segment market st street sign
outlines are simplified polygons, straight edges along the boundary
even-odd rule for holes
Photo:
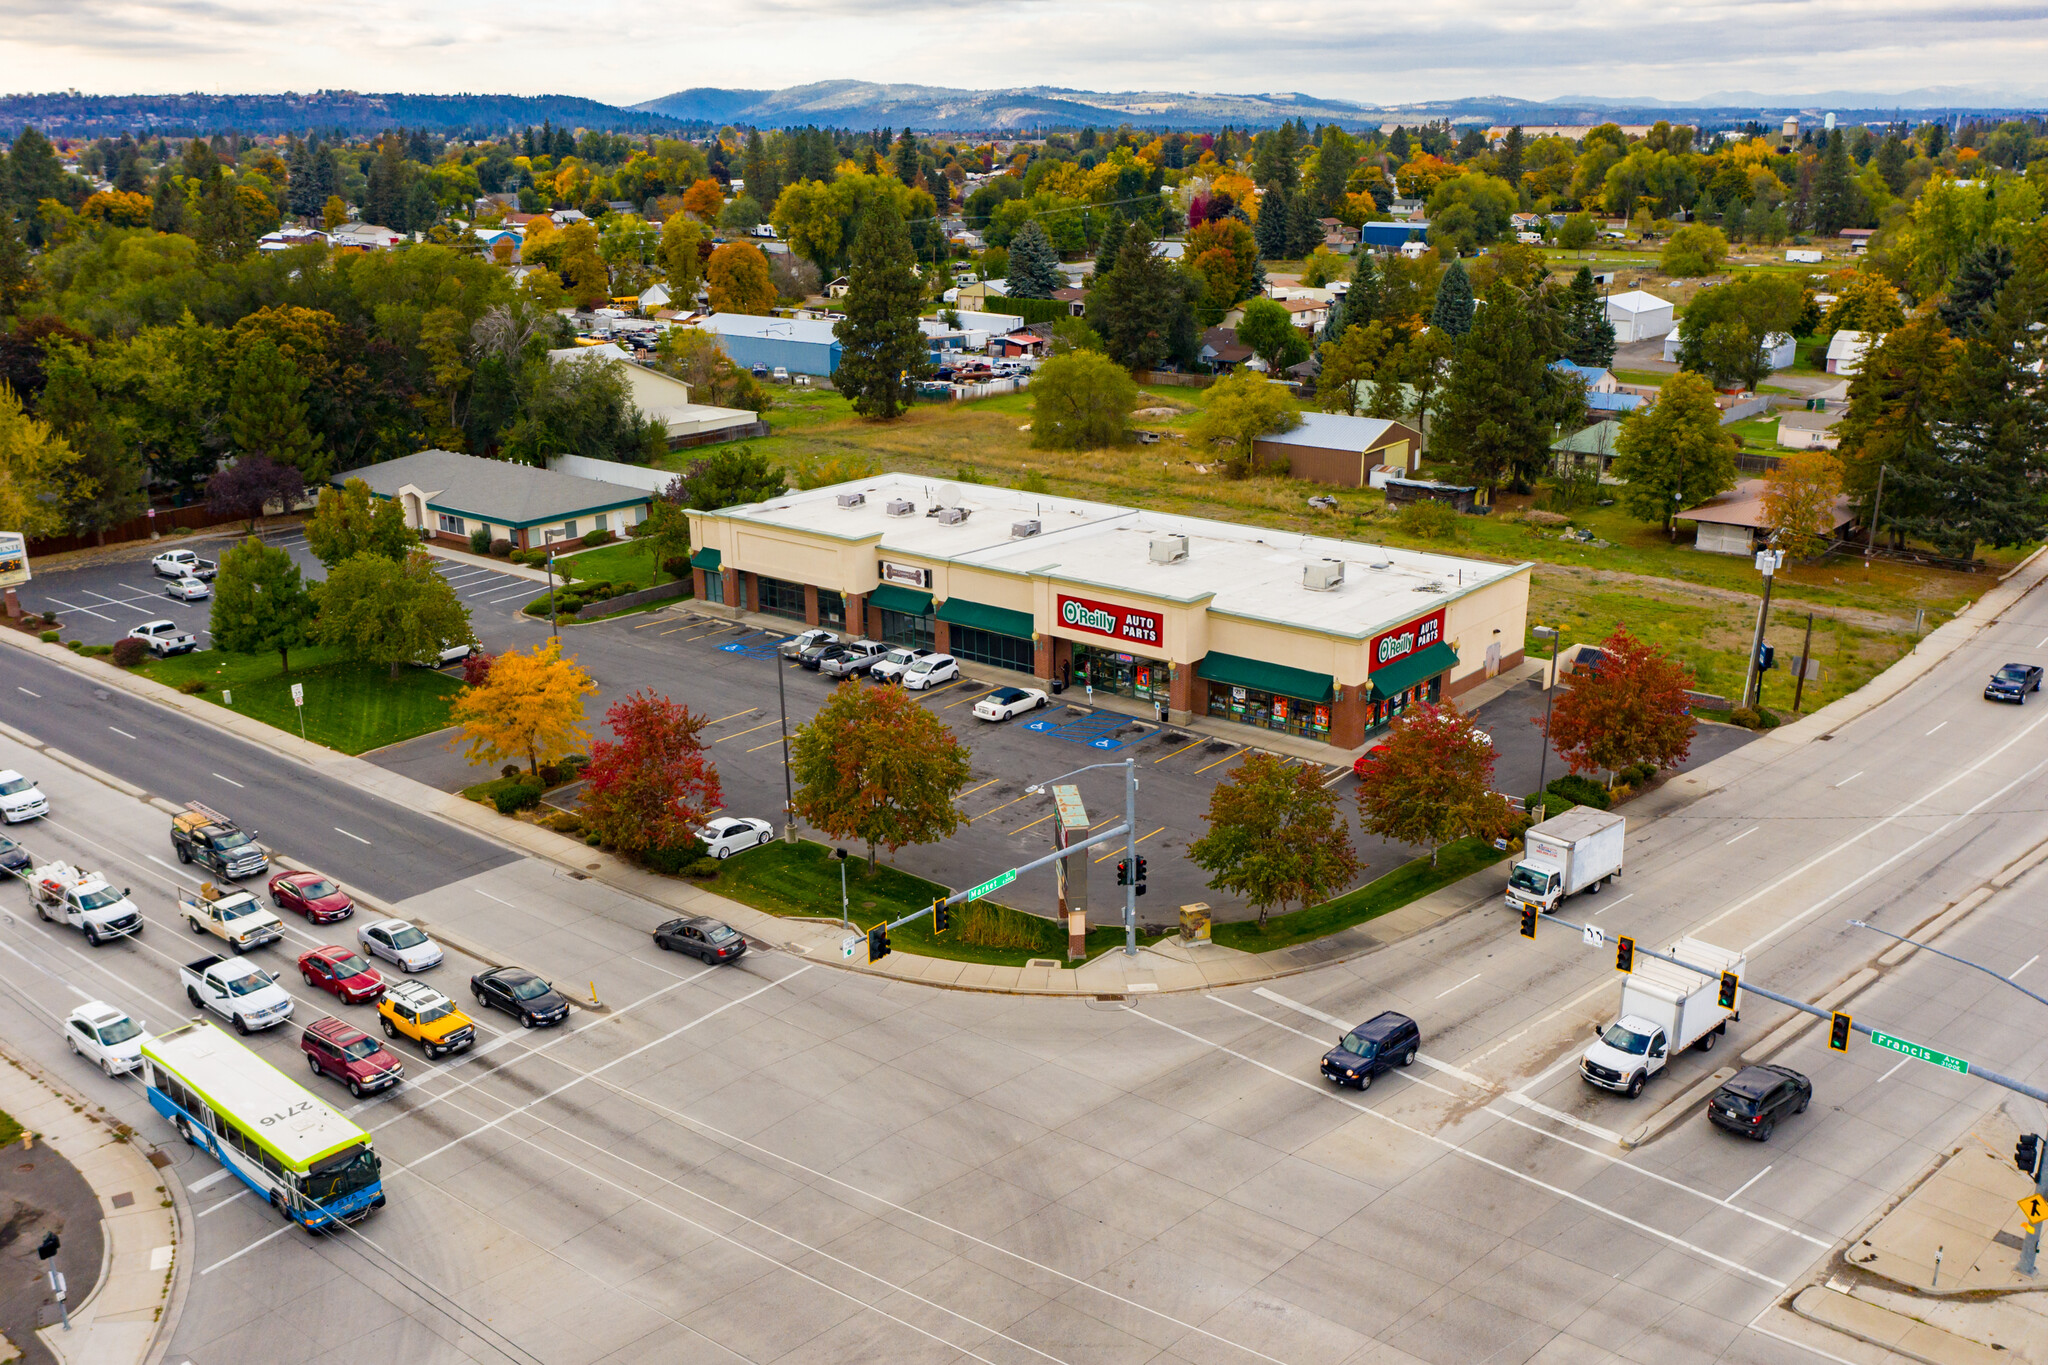
[[[1057,610],[1060,624],[1072,630],[1103,636],[1136,644],[1158,647],[1163,640],[1163,620],[1158,613],[1060,594],[1057,599]]]

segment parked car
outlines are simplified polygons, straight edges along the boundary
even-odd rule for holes
[[[0,821],[11,824],[47,815],[49,808],[47,799],[32,780],[13,770],[0,771]]]
[[[1766,1142],[1781,1118],[1806,1111],[1812,1096],[1812,1084],[1805,1076],[1784,1066],[1768,1064],[1744,1067],[1709,1096],[1706,1113],[1714,1125]]]
[[[432,661],[414,661],[414,666],[432,668],[441,668],[467,659],[476,651],[476,647],[469,643],[444,643]]]
[[[445,956],[442,949],[423,930],[403,919],[388,919],[361,926],[358,932],[359,944],[372,956],[382,958],[408,972],[424,971],[440,964]]]
[[[696,834],[710,858],[724,859],[738,852],[767,843],[774,836],[769,822],[754,818],[720,817],[709,821]]]
[[[157,576],[171,578],[197,577],[203,580],[213,578],[217,572],[217,565],[215,561],[203,559],[190,550],[178,549],[161,553],[152,559],[153,570]]]
[[[165,590],[168,597],[188,602],[204,600],[212,597],[212,591],[207,583],[195,577],[182,577],[168,584]]]
[[[15,841],[4,836],[0,836],[0,868],[7,872],[27,874],[34,861],[28,851]]]
[[[355,907],[351,898],[333,881],[316,872],[302,871],[282,873],[272,878],[268,886],[274,903],[280,909],[291,909],[303,915],[311,922],[321,924],[339,921],[352,915]]]
[[[1356,775],[1362,778],[1366,775],[1371,766],[1386,756],[1392,750],[1390,745],[1383,743],[1371,746],[1354,761],[1353,770]]]
[[[800,664],[806,669],[812,671],[819,671],[824,661],[844,651],[848,646],[848,642],[835,639],[808,647],[797,656]]]
[[[872,680],[885,683],[900,681],[912,664],[930,655],[931,651],[906,647],[898,647],[889,650],[871,664],[867,671]]]
[[[360,1098],[397,1084],[404,1076],[401,1060],[363,1031],[335,1017],[317,1019],[301,1034],[301,1048],[314,1075],[332,1076],[346,1085],[351,1095]]]
[[[1411,1066],[1419,1050],[1419,1027],[1412,1019],[1396,1012],[1387,1011],[1347,1032],[1336,1047],[1325,1054],[1321,1063],[1321,1073],[1325,1079],[1362,1090],[1368,1088],[1375,1075],[1394,1066]]]
[[[856,640],[838,647],[838,652],[828,654],[819,666],[820,675],[838,680],[843,680],[869,671],[887,653],[887,647],[879,643],[866,640]]]
[[[115,1007],[100,1001],[90,1001],[71,1011],[66,1021],[65,1036],[72,1052],[94,1062],[110,1078],[141,1067],[141,1045],[150,1039],[145,1026]]]
[[[790,379],[789,371],[783,366],[775,366],[772,372],[773,382],[787,384]]]
[[[926,654],[917,660],[903,673],[901,681],[908,690],[924,690],[959,678],[960,672],[957,662],[952,656],[941,654]]]
[[[151,652],[161,657],[168,657],[197,650],[196,637],[168,619],[160,619],[143,624],[128,631],[128,638],[143,640]]]
[[[560,1024],[569,1012],[569,1001],[548,982],[537,974],[522,968],[508,966],[492,968],[471,978],[471,992],[480,1005],[505,1011],[519,1020],[523,1027],[532,1028]]]
[[[708,963],[733,962],[746,952],[745,938],[721,921],[705,916],[696,916],[670,920],[657,927],[653,934],[656,945],[665,950],[690,954]]]
[[[1994,674],[1986,685],[1983,696],[1988,700],[2008,701],[2024,706],[2028,694],[2042,689],[2043,667],[2016,663],[2006,663]]]
[[[1048,705],[1048,697],[1042,690],[1031,688],[1002,687],[982,697],[974,706],[973,713],[977,718],[988,721],[1001,721],[1035,710],[1042,709]]]
[[[308,987],[327,991],[346,1004],[360,1003],[381,997],[386,988],[383,978],[361,955],[346,946],[330,945],[316,948],[302,954],[298,960],[299,971]]]
[[[813,627],[777,645],[777,653],[784,658],[797,659],[812,649],[838,642],[838,637],[832,630]]]

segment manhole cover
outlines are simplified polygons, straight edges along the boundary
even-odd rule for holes
[[[16,1168],[19,1173],[25,1173],[32,1172],[35,1167],[35,1162],[20,1163]]]

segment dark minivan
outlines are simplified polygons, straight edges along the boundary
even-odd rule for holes
[[[1415,1060],[1419,1047],[1419,1029],[1415,1021],[1400,1013],[1388,1011],[1352,1029],[1322,1059],[1321,1072],[1326,1079],[1341,1085],[1351,1085],[1362,1090],[1369,1086],[1374,1075],[1393,1066],[1408,1067]]]
[[[1716,1126],[1766,1142],[1780,1117],[1804,1112],[1812,1096],[1812,1084],[1805,1076],[1789,1068],[1775,1065],[1746,1066],[1721,1086],[1708,1098],[1707,1115]]]

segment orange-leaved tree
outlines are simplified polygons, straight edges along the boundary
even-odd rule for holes
[[[700,220],[708,223],[716,217],[725,202],[717,181],[705,177],[693,183],[683,195],[682,206],[684,210],[697,216]]]
[[[766,256],[749,242],[728,242],[713,251],[706,264],[706,281],[713,311],[766,316],[778,297]]]
[[[1574,772],[1614,771],[1644,763],[1666,768],[1686,759],[1697,724],[1689,712],[1692,674],[1653,645],[1636,639],[1621,625],[1600,646],[1601,656],[1596,666],[1574,668],[1571,687],[1555,697],[1549,741]]]
[[[1778,531],[1778,543],[1796,559],[1804,560],[1818,556],[1832,544],[1836,527],[1835,502],[1843,492],[1844,472],[1840,460],[1830,451],[1814,449],[1789,452],[1781,457],[1778,468],[1766,475],[1762,501],[1766,522]]]
[[[1500,838],[1508,832],[1514,815],[1505,798],[1493,790],[1494,750],[1465,714],[1449,701],[1414,705],[1390,727],[1379,757],[1366,768],[1356,792],[1362,827],[1370,833],[1405,844],[1429,846],[1433,867],[1440,847],[1462,837]]]
[[[592,746],[590,766],[583,773],[588,788],[580,806],[588,826],[606,846],[634,855],[686,845],[708,813],[724,804],[716,769],[707,761],[700,734],[706,719],[671,699],[643,689],[609,707],[604,720],[617,742],[600,740]]]
[[[797,815],[834,839],[857,839],[867,843],[869,871],[873,870],[877,845],[889,850],[952,836],[960,820],[954,801],[970,775],[969,753],[949,726],[900,687],[863,687],[856,678],[839,686],[811,722],[799,727],[788,744]]]
[[[1300,765],[1288,766],[1274,755],[1254,751],[1212,792],[1207,812],[1208,832],[1188,846],[1189,859],[1210,874],[1209,887],[1246,897],[1257,909],[1262,928],[1271,907],[1318,902],[1353,879],[1361,868],[1334,793],[1324,786],[1320,769]]]
[[[591,738],[583,726],[585,697],[597,691],[596,685],[577,663],[561,658],[558,638],[527,651],[509,650],[497,656],[481,684],[467,689],[452,704],[450,715],[467,744],[467,756],[474,762],[495,763],[508,758],[526,758],[530,772],[537,774],[540,764],[576,751]]]

